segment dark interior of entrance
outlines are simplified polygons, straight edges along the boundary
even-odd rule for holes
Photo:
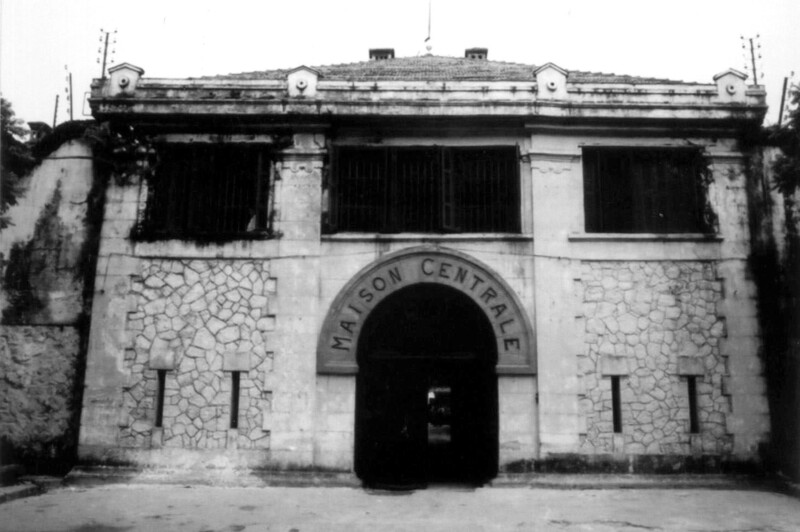
[[[467,296],[453,288],[436,284],[419,284],[401,289],[379,304],[366,320],[358,348],[355,467],[357,473],[367,485],[403,488],[423,486],[430,482],[459,482],[480,484],[496,475],[498,460],[497,380],[495,370],[497,358],[495,338],[491,325],[480,307]]]

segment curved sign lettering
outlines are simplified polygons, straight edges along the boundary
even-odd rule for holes
[[[498,362],[497,373],[535,374],[535,358],[533,337],[527,316],[515,294],[500,277],[486,266],[462,253],[434,248],[414,248],[389,255],[363,270],[342,289],[329,310],[320,335],[317,352],[318,374],[354,374],[358,371],[356,353],[360,331],[370,312],[389,295],[404,287],[419,283],[438,283],[457,289],[472,298],[483,310],[492,325],[497,343]]]

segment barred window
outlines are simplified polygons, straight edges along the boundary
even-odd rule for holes
[[[331,204],[326,232],[349,231],[390,233],[401,232],[520,232],[519,177],[519,159],[516,147],[394,147],[390,148],[340,147],[334,150],[332,165]]]
[[[583,148],[585,227],[586,232],[647,233],[675,233],[708,232],[712,230],[713,217],[706,200],[706,187],[707,163],[700,150],[694,149],[672,148],[653,149],[647,148],[601,148]]]
[[[149,180],[146,207],[139,225],[139,236],[143,238],[201,238],[228,239],[264,236],[270,232],[269,207],[269,193],[272,167],[268,152],[262,147],[239,145],[199,144],[165,144],[158,148],[158,162]]]

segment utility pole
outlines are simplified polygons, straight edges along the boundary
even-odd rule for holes
[[[53,127],[55,130],[55,128],[57,124],[57,117],[59,102],[59,94],[56,94],[55,98],[55,102],[53,120]]]
[[[784,113],[785,100],[786,96],[788,81],[788,77],[784,77],[779,110],[778,124],[778,128],[780,128],[782,124],[782,121]]]
[[[426,46],[427,54],[431,55],[432,48],[431,39],[431,10],[432,0],[429,0],[428,11],[428,21],[427,36],[424,42],[425,42]]]
[[[778,127],[781,127],[784,116],[788,118],[792,111],[793,103],[791,100],[791,95],[793,91],[800,91],[800,84],[795,83],[794,79],[795,75],[795,71],[791,71],[789,76],[784,77],[778,121]]]
[[[759,79],[757,67],[757,59],[761,60],[762,58],[760,50],[762,45],[758,41],[761,35],[757,34],[754,38],[752,37],[748,38],[749,48],[749,65],[746,57],[745,58],[745,63],[744,67],[746,72],[749,69],[752,75],[752,85],[759,85]],[[744,36],[740,36],[743,53],[746,56],[746,52],[747,46]]]
[[[105,42],[103,52],[103,57],[101,75],[101,79],[105,79],[106,75],[106,65],[108,48],[109,36],[109,32],[105,32]]]
[[[758,86],[758,80],[756,64],[755,58],[754,45],[753,38],[749,38],[750,50],[752,68],[753,76],[753,84]]]
[[[100,32],[99,42],[103,44],[98,49],[98,54],[97,63],[101,64],[101,79],[106,79],[106,69],[108,62],[109,42],[112,32],[114,36],[113,38],[111,52],[112,56],[110,62],[112,65],[114,62],[113,56],[115,53],[116,36],[117,30],[112,31],[114,32],[104,31],[101,27]],[[102,55],[102,62],[100,56],[100,55]]]
[[[69,76],[69,107],[70,121],[74,120],[73,119],[73,91],[72,78],[72,74],[70,71]]]
[[[64,90],[65,91],[68,109],[69,120],[72,121],[73,119],[73,110],[72,81],[72,75],[69,71],[68,65],[65,65],[64,67],[67,74],[65,80],[67,84]]]

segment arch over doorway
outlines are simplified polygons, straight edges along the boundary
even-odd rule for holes
[[[481,484],[496,475],[498,467],[498,380],[495,370],[497,349],[491,323],[477,303],[463,293],[449,286],[433,283],[416,283],[395,291],[380,302],[366,320],[358,345],[359,372],[356,377],[355,472],[369,486],[404,489],[423,486],[431,482],[464,482]]]
[[[458,251],[432,246],[419,246],[390,254],[363,269],[350,280],[336,297],[328,312],[319,337],[317,349],[317,371],[321,374],[358,374],[358,342],[368,317],[377,306],[393,293],[419,283],[439,284],[455,289],[470,298],[483,312],[491,325],[495,340],[497,353],[496,373],[501,374],[536,374],[535,345],[529,319],[516,294],[499,275],[486,265],[476,259]]]

